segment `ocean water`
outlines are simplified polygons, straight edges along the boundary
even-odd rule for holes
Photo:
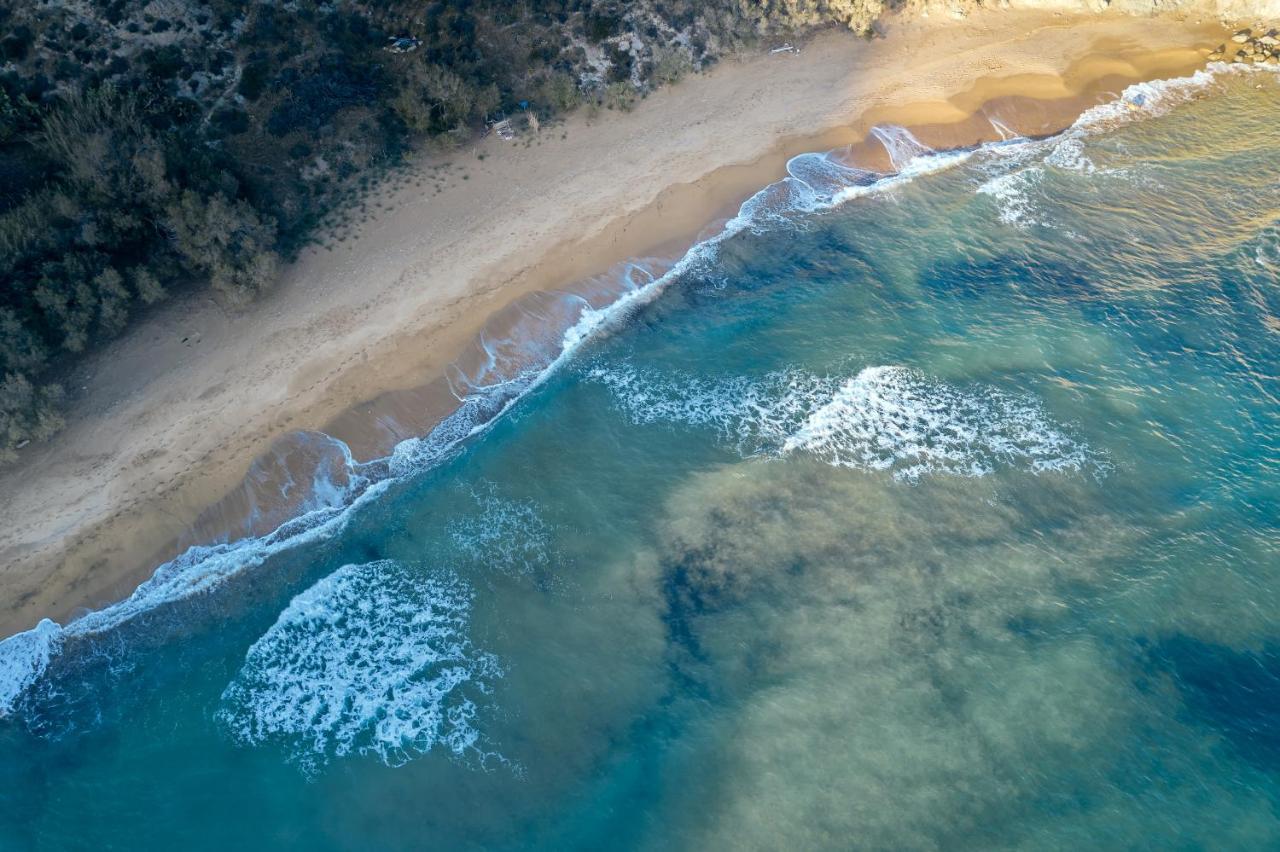
[[[607,282],[527,301],[449,375],[459,412],[383,459],[357,461],[335,440],[311,435],[318,472],[289,522],[269,534],[192,548],[118,605],[0,641],[0,849],[595,849],[1280,848],[1280,101],[1280,74],[1216,66],[1192,78],[1128,88],[1052,139],[1018,138],[1015,117],[992,116],[1006,141],[968,152],[932,153],[899,128],[877,129],[898,173],[871,175],[826,154],[806,155],[682,259],[629,263]]]

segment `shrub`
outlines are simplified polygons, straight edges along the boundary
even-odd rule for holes
[[[269,116],[266,127],[272,135],[279,136],[298,130],[316,133],[344,108],[368,104],[377,100],[381,90],[382,75],[377,67],[368,65],[351,65],[336,57],[328,57],[305,76],[293,79],[289,84],[290,94]]]
[[[242,134],[248,131],[251,125],[249,115],[244,110],[233,108],[223,108],[214,113],[211,119],[219,131],[223,134],[230,136]]]
[[[269,76],[269,65],[264,61],[251,61],[242,68],[240,81],[237,87],[237,92],[247,100],[252,102],[259,99],[266,87]]]
[[[16,449],[30,441],[47,440],[62,427],[63,421],[59,411],[63,395],[60,385],[52,384],[36,387],[24,374],[11,372],[0,377],[0,462],[9,461],[16,457]]]
[[[568,112],[575,108],[582,100],[581,93],[574,78],[568,74],[561,71],[553,71],[545,77],[538,87],[537,94],[538,100],[543,104],[560,113]]]
[[[606,13],[594,13],[587,14],[585,21],[585,34],[588,40],[594,43],[598,43],[610,37],[618,34],[621,30],[622,22],[620,17]]]
[[[232,201],[220,193],[204,199],[192,190],[187,190],[165,210],[165,225],[172,235],[174,248],[191,268],[207,275],[214,288],[235,304],[241,304],[269,283],[278,261],[272,249],[275,244],[276,230],[274,221],[262,218],[246,201]]]
[[[674,84],[694,69],[693,65],[686,53],[678,48],[661,48],[655,55],[653,78],[658,82],[665,85]]]
[[[136,267],[131,273],[131,281],[138,298],[145,304],[149,305],[159,301],[167,295],[166,291],[157,278],[151,271],[144,267]]]
[[[30,49],[34,42],[34,35],[31,29],[25,26],[18,26],[11,33],[0,40],[0,54],[4,59],[19,62],[25,60],[28,56]]]
[[[636,90],[629,83],[621,82],[616,82],[608,85],[604,92],[604,103],[610,109],[616,109],[622,111],[630,111],[635,105],[637,98]]]

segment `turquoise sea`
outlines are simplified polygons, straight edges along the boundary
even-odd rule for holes
[[[574,291],[530,297],[449,374],[462,406],[452,418],[383,459],[356,463],[334,439],[312,435],[321,463],[300,516],[269,535],[195,548],[163,567],[129,600],[61,626],[48,622],[0,643],[0,849],[1280,849],[1280,74],[1216,65],[1194,77],[1127,88],[1051,139],[1018,138],[1016,116],[990,116],[1008,139],[970,151],[931,153],[900,128],[877,129],[898,173],[878,176],[842,165],[838,153],[806,155],[679,261],[639,261]]]

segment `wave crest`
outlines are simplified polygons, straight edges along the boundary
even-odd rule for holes
[[[797,371],[770,374],[762,379],[733,378],[719,382],[687,377],[666,377],[627,369],[592,368],[586,377],[609,388],[618,407],[635,423],[671,423],[710,428],[745,454],[781,457],[799,452],[836,466],[871,471],[890,471],[897,480],[914,482],[927,475],[983,476],[1002,466],[1020,466],[1035,472],[1084,469],[1095,464],[1086,446],[1055,424],[1035,398],[988,387],[961,389],[898,366],[874,366],[846,379],[816,376]]]

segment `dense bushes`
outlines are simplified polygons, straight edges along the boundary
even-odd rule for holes
[[[275,222],[261,216],[245,198],[224,157],[212,155],[196,136],[197,121],[174,122],[181,109],[168,109],[167,98],[153,91],[127,92],[109,83],[45,100],[6,147],[42,179],[0,212],[0,429],[0,457],[6,457],[25,442],[47,438],[61,421],[55,408],[63,395],[54,376],[66,359],[120,333],[141,309],[166,295],[166,281],[206,281],[231,303],[243,303],[270,280],[277,262]],[[23,97],[10,80],[2,81],[9,101]]]
[[[288,95],[271,112],[265,124],[270,135],[280,136],[300,130],[312,135],[318,132],[343,108],[378,102],[386,85],[385,75],[379,66],[367,64],[354,64],[341,55],[329,55],[322,58],[307,70],[286,69],[276,81],[288,90]]]
[[[343,200],[370,167],[394,162],[415,138],[464,139],[493,117],[529,108],[545,121],[585,100],[628,110],[652,83],[672,83],[724,50],[765,33],[835,20],[859,28],[879,9],[873,0],[498,0],[297,0],[287,5],[249,0],[172,0],[159,19],[145,0],[90,0],[74,5],[0,1],[0,119],[0,462],[26,442],[46,438],[59,427],[60,376],[78,355],[109,339],[168,293],[206,286],[229,308],[244,305],[273,280],[280,262],[304,243],[320,215]],[[413,51],[386,51],[389,36],[415,38]]]

